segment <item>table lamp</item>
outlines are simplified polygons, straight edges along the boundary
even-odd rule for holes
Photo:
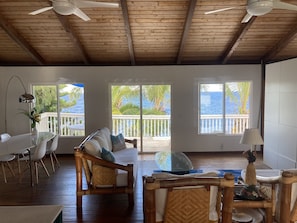
[[[240,144],[243,144],[250,145],[250,149],[244,152],[243,155],[247,158],[248,162],[248,164],[246,170],[245,183],[247,187],[245,192],[256,190],[255,187],[257,183],[256,176],[256,172],[255,168],[254,163],[256,160],[256,151],[255,146],[258,145],[263,145],[263,140],[258,129],[256,128],[252,128],[248,129],[245,129],[245,131],[240,141]]]

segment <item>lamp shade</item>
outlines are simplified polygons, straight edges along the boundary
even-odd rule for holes
[[[34,96],[31,94],[25,92],[25,93],[20,96],[19,98],[19,102],[22,103],[32,103],[34,99]]]
[[[252,128],[248,129],[245,129],[245,131],[240,141],[240,144],[253,145],[263,145],[264,143],[259,131],[257,128]]]

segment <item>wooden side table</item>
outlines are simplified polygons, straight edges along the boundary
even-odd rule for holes
[[[276,199],[275,198],[276,194],[275,189],[277,184],[279,184],[279,177],[257,177],[257,180],[260,185],[265,185],[271,188],[271,195],[272,196],[268,197],[262,194],[262,197],[266,199],[262,200],[234,200],[233,207],[236,208],[242,208],[240,209],[249,208],[257,208],[264,209],[265,211],[265,222],[268,223],[272,223],[274,218],[274,211]],[[238,185],[236,191],[237,191],[242,187],[245,185],[239,186],[241,185]],[[261,191],[258,192],[261,193]]]
[[[234,200],[233,207],[236,208],[261,208],[265,209],[265,213],[266,215],[265,217],[266,221],[264,222],[269,223],[273,223],[273,217],[272,212],[273,202],[270,200],[255,201],[245,200]]]

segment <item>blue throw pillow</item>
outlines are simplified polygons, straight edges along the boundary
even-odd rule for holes
[[[111,134],[112,149],[114,152],[117,151],[124,149],[126,149],[125,139],[124,138],[121,132],[120,134],[116,136],[112,135]]]
[[[108,161],[113,162],[115,162],[115,158],[112,152],[108,150],[103,147],[102,146],[101,158]]]

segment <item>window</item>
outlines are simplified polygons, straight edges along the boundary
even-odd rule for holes
[[[250,113],[250,90],[251,82],[227,82],[225,83],[216,83],[212,84],[206,83],[199,84],[199,121],[198,119],[199,133],[202,134],[242,134],[245,129],[249,127]]]
[[[58,85],[33,85],[33,93],[35,97],[35,102],[34,106],[39,114],[41,115],[41,119],[37,126],[38,131],[43,132],[43,131],[52,132],[61,136],[85,136],[84,115],[84,88],[83,84],[60,84]]]

